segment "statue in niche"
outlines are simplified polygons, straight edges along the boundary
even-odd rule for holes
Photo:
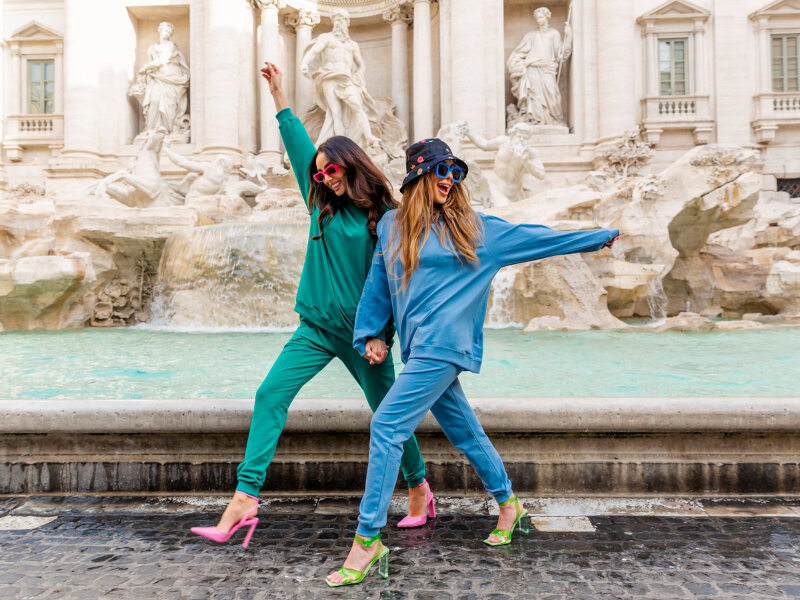
[[[512,126],[517,122],[525,122],[536,125],[565,125],[562,114],[561,99],[558,82],[562,63],[568,59],[572,50],[572,33],[569,23],[565,23],[563,42],[558,31],[549,26],[551,15],[550,9],[539,7],[533,13],[538,25],[538,29],[527,34],[512,52],[507,62],[512,88],[512,92],[517,102],[509,107],[508,127]]]
[[[532,146],[532,137],[536,131],[535,127],[520,121],[508,130],[508,135],[504,135],[488,140],[474,133],[464,123],[463,134],[480,149],[496,152],[493,169],[487,176],[492,197],[493,206],[502,206],[521,200],[530,194],[531,178],[541,180],[545,178],[545,168],[537,150]]]
[[[312,79],[314,86],[314,99],[316,107],[305,116],[303,120],[311,135],[316,134],[316,145],[335,135],[346,135],[364,148],[372,156],[381,155],[385,157],[402,156],[407,139],[405,125],[393,115],[394,105],[387,99],[376,100],[367,92],[364,75],[365,65],[358,45],[349,35],[350,16],[345,9],[336,9],[332,14],[333,31],[319,36],[306,48],[300,69],[301,74]]]
[[[159,167],[159,158],[166,133],[164,127],[146,132],[144,139],[139,142],[140,146],[136,154],[130,169],[118,171],[91,185],[85,192],[93,192],[97,197],[105,194],[130,207],[151,207],[172,206],[182,204],[182,199],[162,176]]]
[[[189,141],[190,127],[190,119],[187,113],[190,70],[183,55],[171,38],[175,30],[170,22],[163,22],[158,25],[159,42],[150,46],[147,55],[147,63],[139,69],[135,83],[131,87],[129,94],[138,100],[142,107],[144,119],[144,133],[162,128],[166,130],[170,140],[185,143]]]

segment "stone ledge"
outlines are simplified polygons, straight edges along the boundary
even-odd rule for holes
[[[571,398],[475,398],[470,401],[486,431],[500,433],[531,432],[800,432],[800,397],[596,398]],[[253,401],[249,399],[141,399],[83,400],[0,400],[0,434],[97,433],[241,433],[249,430]],[[295,433],[333,432],[338,433],[360,433],[368,431],[371,414],[364,400],[356,398],[340,399],[296,399],[290,409],[285,431]],[[440,427],[429,414],[418,427],[417,432],[438,432]]]

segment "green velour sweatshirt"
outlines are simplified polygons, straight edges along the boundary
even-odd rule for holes
[[[311,209],[311,220],[305,260],[296,298],[295,312],[303,319],[352,343],[356,311],[371,264],[375,245],[375,241],[367,229],[368,211],[354,205],[349,198],[343,196],[343,206],[323,224],[323,236],[319,239],[310,239],[320,234],[318,207]],[[310,183],[308,176],[309,165],[316,149],[300,120],[292,112],[289,107],[276,114],[281,135],[302,195],[307,206]],[[393,334],[393,325],[384,331],[390,341]]]

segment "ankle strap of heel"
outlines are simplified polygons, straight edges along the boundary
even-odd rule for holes
[[[370,547],[375,541],[379,541],[381,538],[381,534],[377,534],[376,536],[369,538],[364,538],[356,533],[354,540],[361,545],[366,547]]]

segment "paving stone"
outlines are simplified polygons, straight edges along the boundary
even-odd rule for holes
[[[348,597],[398,600],[424,598],[465,600],[619,598],[692,598],[711,597],[752,599],[800,597],[800,520],[796,518],[621,516],[591,517],[596,532],[532,532],[527,537],[516,533],[511,545],[492,549],[480,542],[496,523],[491,517],[468,515],[443,517],[415,531],[387,527],[384,541],[390,549],[390,580],[379,578],[375,568],[357,590],[329,590],[322,579],[344,561],[356,524],[355,516],[308,510],[310,503],[297,502],[304,510],[291,514],[284,503],[273,513],[265,506],[249,549],[241,549],[242,532],[227,544],[216,544],[189,533],[191,525],[213,522],[217,514],[137,514],[132,506],[128,515],[77,514],[73,512],[37,529],[5,532],[0,539],[0,598],[116,599],[199,600],[218,598],[245,600]]]

